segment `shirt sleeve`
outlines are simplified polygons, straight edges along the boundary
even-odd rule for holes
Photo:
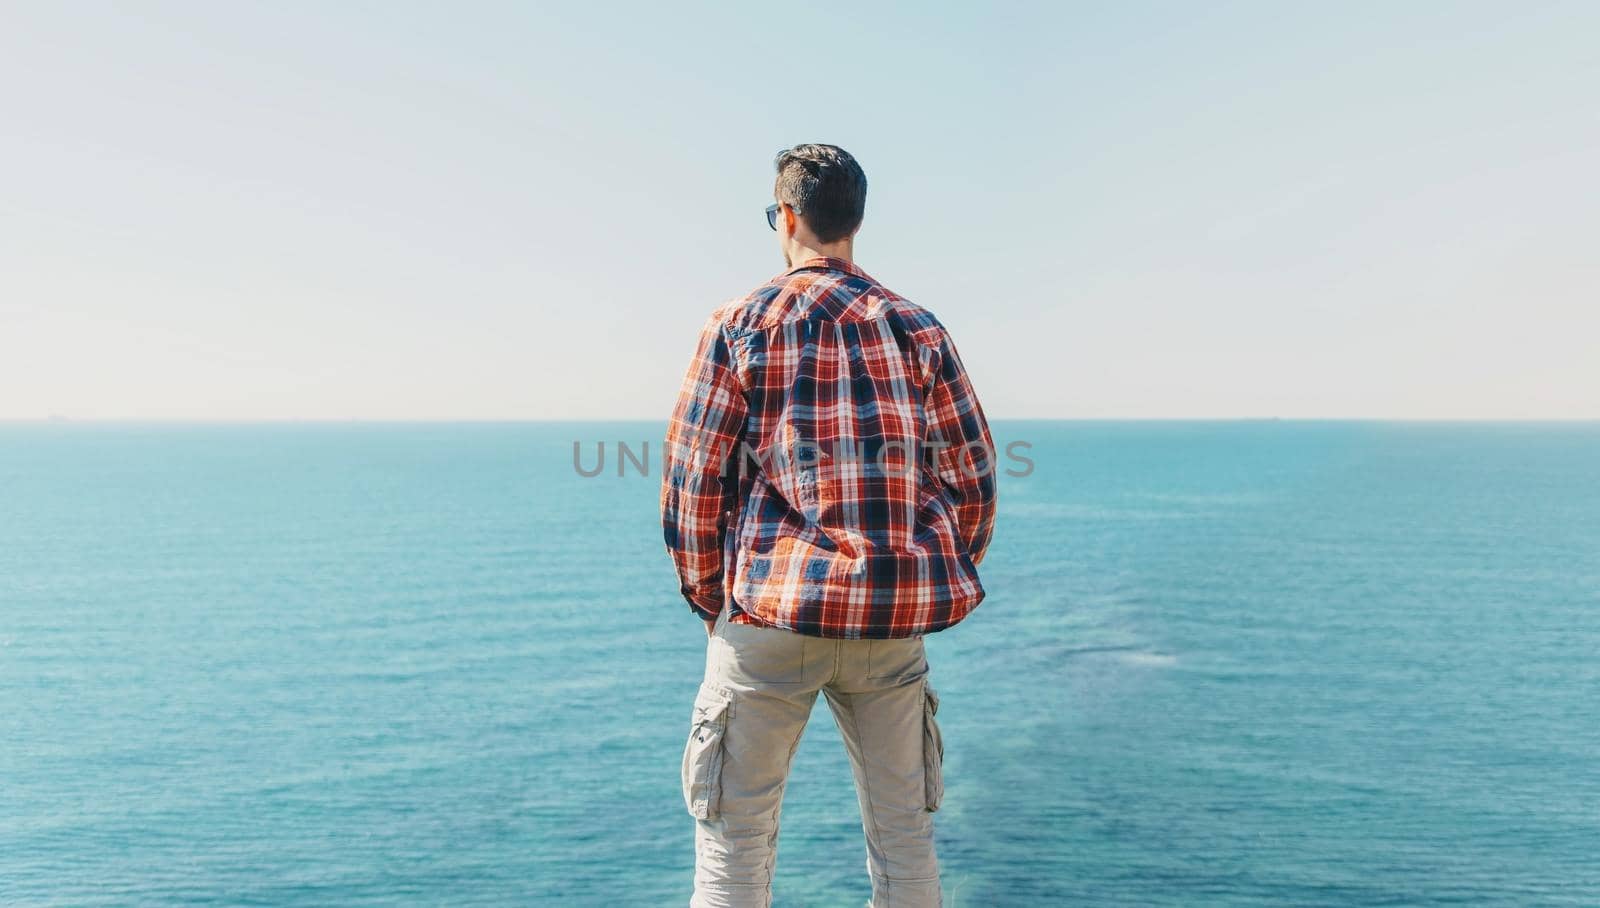
[[[954,494],[958,530],[974,565],[981,562],[992,538],[997,509],[996,454],[990,431],[979,401],[952,340],[945,334],[937,353],[937,365],[926,404],[932,434],[943,442],[938,454],[938,475]]]
[[[686,374],[670,420],[664,449],[661,505],[664,539],[679,576],[680,590],[691,608],[705,620],[715,619],[723,607],[723,544],[736,494],[736,476],[725,474],[727,465],[737,454],[747,415],[747,403],[732,361],[731,349],[720,321],[714,314],[702,330],[696,350]]]

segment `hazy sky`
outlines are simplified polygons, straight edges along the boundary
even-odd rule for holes
[[[6,4],[0,28],[0,418],[664,418],[705,314],[783,268],[765,219],[774,152],[798,141],[836,142],[858,155],[872,184],[857,260],[884,283],[938,313],[951,329],[991,417],[1600,417],[1600,3],[907,5],[455,4]]]

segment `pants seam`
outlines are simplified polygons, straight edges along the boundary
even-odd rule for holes
[[[870,770],[866,763],[866,751],[865,740],[862,736],[854,704],[854,695],[844,694],[844,700],[855,738],[863,752],[862,781],[862,800],[867,820],[872,827],[874,840],[880,847],[884,840],[876,816],[875,804],[871,796],[869,780]]]
[[[767,885],[771,886],[775,873],[775,861],[783,801],[792,768],[792,761],[804,732],[806,723],[801,723],[789,750],[785,766],[783,782],[780,786],[772,814],[771,827],[771,845],[766,869]]]

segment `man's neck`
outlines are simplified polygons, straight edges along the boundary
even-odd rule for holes
[[[853,264],[853,239],[848,239],[835,243],[824,243],[810,244],[795,242],[790,253],[790,265],[793,266],[810,259],[824,257],[840,259]]]

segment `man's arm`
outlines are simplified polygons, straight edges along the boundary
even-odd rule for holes
[[[723,542],[732,488],[728,484],[737,480],[723,475],[728,458],[736,456],[747,414],[747,403],[733,365],[731,351],[718,316],[713,315],[702,330],[697,348],[686,374],[668,428],[664,451],[661,502],[664,537],[679,577],[681,591],[692,610],[707,622],[707,632],[723,606]]]
[[[945,445],[938,452],[938,474],[955,495],[957,525],[968,554],[974,564],[981,562],[992,537],[996,513],[997,494],[995,449],[983,411],[952,340],[943,333],[932,385],[925,400],[931,430]]]

